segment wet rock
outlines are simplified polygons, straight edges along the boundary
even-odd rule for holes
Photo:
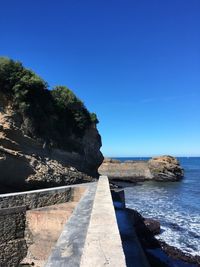
[[[158,242],[154,237],[154,231],[158,232],[158,228],[160,224],[158,221],[151,219],[146,219],[145,218],[141,216],[142,215],[135,210],[129,209],[127,209],[127,211],[129,214],[130,219],[132,222],[135,228],[135,230],[140,241],[142,246],[145,248],[146,248],[150,249],[159,247],[159,243]],[[154,225],[153,227],[153,223],[154,221]],[[145,224],[145,219],[146,221],[146,223]]]
[[[159,243],[163,251],[165,251],[166,254],[174,259],[178,259],[187,262],[187,263],[196,264],[196,266],[200,266],[200,256],[196,255],[194,256],[188,253],[185,253],[183,252],[179,249],[173,246],[171,246],[166,243],[162,241],[159,241]]]
[[[152,219],[149,219],[145,218],[144,221],[145,226],[149,229],[150,232],[154,235],[160,234],[160,222],[156,220]]]
[[[127,209],[129,213],[130,218],[135,228],[136,233],[148,259],[151,267],[157,267],[155,266],[161,267],[185,266],[197,267],[200,266],[200,256],[194,256],[184,252],[177,248],[169,245],[162,241],[158,240],[154,237],[158,232],[160,228],[160,224],[159,221],[152,219],[148,219],[141,216],[141,214],[136,211],[131,209]]]

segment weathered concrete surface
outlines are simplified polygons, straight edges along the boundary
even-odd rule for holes
[[[88,186],[88,189],[76,207],[72,215],[66,224],[62,233],[45,266],[48,267],[62,267],[66,266],[71,267],[102,267],[106,265],[122,267],[126,266],[125,257],[123,251],[114,210],[108,179],[107,177],[100,177],[97,186],[97,191],[95,184]]]
[[[56,245],[53,249],[49,258],[45,266],[46,267],[79,267],[83,249],[85,242],[88,227],[96,189],[96,183],[90,183],[87,187],[86,191],[77,205],[73,213],[66,224],[65,223],[64,229],[61,234]]]
[[[82,267],[104,267],[102,266],[122,267],[126,266],[124,253],[123,252],[122,245],[117,224],[116,218],[110,191],[108,180],[107,176],[101,176],[99,180],[95,197],[89,226],[80,265]]]
[[[27,212],[27,227],[24,235],[24,223],[22,228],[17,226],[23,225],[16,221],[17,229],[17,240],[13,240],[14,232],[10,234],[12,238],[11,242],[8,240],[1,245],[0,259],[5,261],[3,266],[18,266],[19,260],[24,259],[23,263],[33,263],[38,267],[44,266],[49,267],[102,267],[106,265],[113,267],[136,266],[134,265],[127,265],[127,257],[124,253],[116,219],[108,179],[107,177],[100,177],[98,183],[93,183],[70,186],[71,190],[67,200],[61,197],[62,201],[71,201],[71,202],[60,204],[59,199],[59,193],[68,191],[69,187],[54,188],[30,192],[10,194],[11,201],[7,203],[8,206],[18,202],[28,204],[24,208],[38,207],[43,204],[45,207],[29,210]],[[51,201],[34,201],[36,192],[39,196],[42,194],[47,195],[47,199],[51,199]],[[137,251],[141,251],[135,241],[135,245],[134,256],[132,256],[133,262],[140,257]],[[14,208],[9,208],[1,211],[6,215]],[[9,255],[13,255],[11,259],[13,264],[9,265]],[[78,202],[74,210],[74,202]],[[25,208],[23,214],[22,219],[25,217]],[[28,246],[28,253],[25,258],[26,251]],[[5,198],[2,203],[6,204]],[[146,265],[135,265],[141,267]],[[22,195],[27,195],[23,199]],[[53,206],[49,206],[51,202]]]
[[[42,267],[47,260],[52,248],[56,243],[63,229],[64,225],[67,221],[71,215],[77,203],[78,202],[69,202],[67,203],[59,204],[42,208],[27,211],[26,216],[26,226],[25,237],[28,248],[28,252],[25,258],[22,263],[27,264],[33,264],[37,267]]]
[[[74,202],[78,202],[88,186],[86,183],[80,185],[66,186],[25,192],[4,194],[0,195],[0,266],[19,266],[19,264],[26,256],[28,246],[31,244],[30,239],[36,243],[38,242],[38,258],[42,254],[46,247],[52,247],[56,242],[62,229],[61,229],[72,212],[72,207],[74,207]],[[30,228],[32,232],[28,239],[25,225],[26,219],[30,224]],[[46,243],[42,248],[39,240],[44,241],[46,237]],[[30,210],[39,207],[44,207],[37,210]],[[59,208],[56,204],[63,203]],[[48,207],[51,205],[55,205],[52,207]],[[51,231],[47,231],[48,227]],[[46,261],[48,256],[47,254]]]
[[[132,221],[127,209],[124,204],[123,195],[120,191],[116,192],[112,191],[112,195],[114,202],[115,209],[117,220],[123,248],[126,260],[126,266],[129,267],[150,267],[149,265],[146,257],[139,241],[135,230],[134,224]]]

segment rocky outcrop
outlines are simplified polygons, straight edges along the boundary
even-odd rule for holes
[[[147,161],[126,161],[122,162],[118,160],[109,159],[105,159],[99,169],[99,173],[102,175],[107,175],[110,179],[134,182],[147,180],[164,181],[176,181],[182,178],[184,174],[181,166],[176,158],[169,156],[162,156],[156,157],[151,159]]]
[[[122,240],[122,244],[124,241],[125,252],[128,257],[127,253],[132,253],[131,249],[126,250],[126,241],[128,242],[128,246],[130,246],[131,238],[132,233],[136,233],[137,237],[142,248],[148,261],[150,267],[171,267],[178,266],[199,267],[200,261],[200,256],[196,255],[194,256],[188,253],[186,253],[175,247],[169,245],[161,240],[157,239],[156,235],[160,234],[162,228],[159,221],[155,219],[143,217],[138,211],[128,208],[127,209],[125,205],[124,190],[117,188],[112,188],[111,190],[117,216],[118,220],[118,224]],[[136,240],[136,237],[134,236],[133,240]],[[132,232],[130,230],[133,225]],[[125,216],[126,220],[123,219]]]
[[[83,182],[93,181],[94,177],[97,177],[97,170],[102,161],[103,157],[100,151],[101,139],[96,129],[92,127],[87,130],[82,140],[82,145],[84,149],[84,153],[80,154],[76,152],[71,152],[55,148],[46,147],[41,143],[31,137],[24,135],[22,131],[15,121],[15,112],[11,109],[4,109],[2,108],[0,112],[0,189],[1,193],[19,190],[33,189],[37,188],[62,185],[73,184]]]
[[[142,161],[140,162],[114,162],[109,160],[105,160],[99,169],[99,173],[102,175],[106,175],[111,179],[117,179],[125,181],[139,181],[152,178],[152,174],[151,174],[149,169],[147,163]]]
[[[169,181],[173,180],[174,181],[178,180],[183,177],[184,174],[179,162],[177,159],[171,156],[164,156],[160,157],[155,157],[149,160],[148,163],[149,168],[155,180],[161,181],[165,181],[169,180]]]

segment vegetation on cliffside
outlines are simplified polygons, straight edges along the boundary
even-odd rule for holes
[[[25,68],[20,62],[4,57],[0,57],[0,95],[1,105],[3,108],[10,107],[16,112],[16,121],[20,126],[23,133],[42,142],[46,145],[61,148],[70,151],[76,151],[81,152],[81,140],[86,130],[99,122],[95,114],[89,112],[83,103],[71,90],[64,86],[57,86],[50,91],[46,82],[32,71]]]

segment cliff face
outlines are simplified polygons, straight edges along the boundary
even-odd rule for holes
[[[169,156],[163,156],[159,157],[153,158],[148,161],[129,161],[121,162],[117,160],[105,159],[102,165],[100,167],[98,172],[102,175],[107,175],[111,179],[127,181],[134,182],[147,180],[164,181],[175,181],[179,180],[183,177],[184,173],[177,159],[173,157]]]
[[[97,118],[95,114],[91,114],[80,100],[68,88],[60,86],[51,91],[46,88],[46,84],[36,75],[32,72],[26,69],[19,63],[8,59],[0,58],[0,187],[1,192],[70,184],[91,181],[98,176],[98,168],[103,161],[103,157],[100,151],[101,143],[101,138],[96,127]]]
[[[83,140],[84,154],[79,154],[75,152],[69,152],[64,150],[52,148],[50,149],[37,141],[23,134],[21,130],[16,126],[13,117],[15,115],[12,110],[5,112],[1,110],[0,115],[0,183],[2,192],[6,191],[21,190],[44,187],[84,182],[92,181],[97,175],[97,170],[102,161],[102,155],[99,149],[101,145],[100,136],[95,128],[88,129],[85,134]]]

